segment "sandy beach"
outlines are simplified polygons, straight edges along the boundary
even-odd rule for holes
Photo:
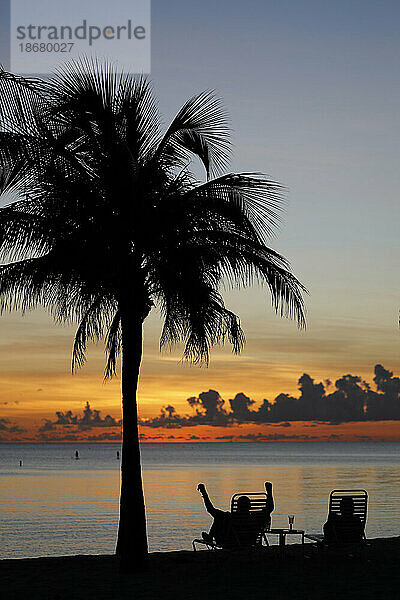
[[[306,544],[304,556],[300,545],[289,546],[283,558],[277,546],[250,552],[196,552],[182,551],[150,554],[147,571],[141,575],[123,576],[119,574],[117,558],[111,555],[5,560],[0,561],[1,599],[8,600],[76,600],[103,599],[114,600],[127,598],[169,600],[203,599],[207,597],[234,599],[244,598],[305,599],[350,599],[358,598],[379,600],[399,598],[400,586],[400,537],[370,540],[362,553],[346,554],[318,552],[310,545]]]

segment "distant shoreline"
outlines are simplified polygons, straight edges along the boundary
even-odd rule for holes
[[[275,545],[258,551],[243,551],[199,552],[183,551],[150,553],[146,572],[135,575],[120,575],[118,561],[114,555],[91,555],[0,560],[0,575],[2,586],[0,597],[15,600],[35,599],[68,600],[118,600],[133,597],[137,600],[203,600],[207,597],[233,600],[241,598],[252,599],[268,597],[280,599],[353,599],[374,600],[399,597],[400,579],[398,566],[400,559],[400,537],[384,539],[378,538],[369,540],[364,550],[353,550],[346,553],[320,553],[311,543],[305,546],[304,556],[300,545],[288,546],[285,556],[281,556],[279,547]]]

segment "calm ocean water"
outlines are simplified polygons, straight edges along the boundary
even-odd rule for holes
[[[143,472],[147,510],[150,551],[191,549],[191,540],[210,525],[210,519],[204,509],[196,487],[199,482],[205,483],[216,506],[228,510],[231,495],[237,492],[262,491],[264,481],[269,480],[274,484],[276,508],[273,514],[273,527],[286,526],[288,514],[295,514],[295,526],[310,531],[320,531],[325,520],[329,491],[335,488],[365,488],[370,493],[367,535],[371,537],[400,535],[400,443],[305,443],[290,443],[146,444],[142,446]],[[1,533],[0,558],[52,555],[113,553],[118,521],[119,477],[118,444],[66,444],[0,444],[0,521]],[[79,460],[74,460],[75,450],[79,451]]]

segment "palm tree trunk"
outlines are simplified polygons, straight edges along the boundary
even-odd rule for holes
[[[121,569],[126,572],[139,570],[143,568],[148,554],[145,507],[142,480],[137,418],[137,400],[136,396],[142,352],[142,318],[128,301],[124,304],[121,300],[120,307],[122,335],[122,399],[123,433],[121,472],[120,514],[118,535],[116,551],[121,560]]]

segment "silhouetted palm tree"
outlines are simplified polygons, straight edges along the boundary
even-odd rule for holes
[[[256,281],[269,287],[275,310],[304,326],[302,286],[291,273],[285,259],[265,245],[278,220],[281,187],[261,174],[221,174],[229,154],[229,132],[220,102],[211,92],[204,92],[187,101],[164,134],[160,132],[159,117],[148,80],[115,73],[109,65],[86,61],[66,64],[51,80],[25,79],[4,72],[0,73],[0,191],[17,194],[19,199],[0,210],[0,253],[4,263],[0,271],[0,299],[3,310],[28,310],[42,304],[60,322],[79,322],[73,349],[72,369],[84,364],[87,340],[105,339],[107,353],[106,378],[114,374],[118,355],[122,349],[122,386],[123,432],[122,475],[117,553],[127,562],[138,562],[148,553],[138,434],[136,393],[142,353],[142,325],[153,305],[159,306],[164,319],[160,347],[183,341],[186,360],[208,363],[210,347],[227,339],[237,354],[245,341],[238,317],[227,309],[219,292],[221,284],[246,285]],[[189,167],[192,157],[198,157],[205,167],[206,181],[198,182]]]

